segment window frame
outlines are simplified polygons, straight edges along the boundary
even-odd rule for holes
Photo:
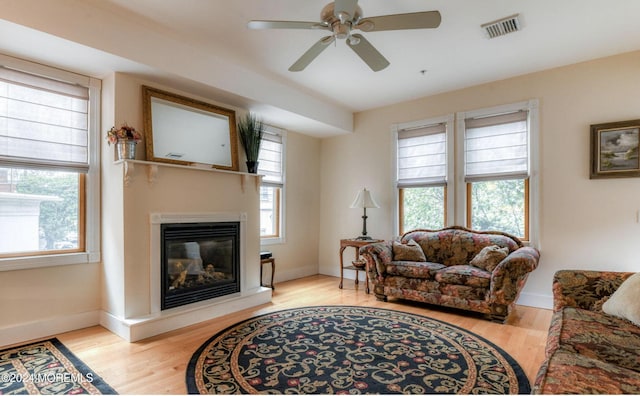
[[[0,54],[0,64],[10,68],[87,87],[89,91],[88,149],[89,163],[89,170],[80,176],[79,189],[79,210],[84,209],[84,214],[79,221],[79,233],[84,231],[84,249],[57,250],[50,253],[46,252],[32,252],[0,258],[0,271],[7,271],[87,263],[100,263],[100,139],[99,135],[101,100],[101,81],[94,78]]]
[[[532,246],[539,247],[539,102],[537,98],[531,100],[465,112],[456,112],[456,136],[457,140],[456,155],[456,168],[460,170],[456,177],[456,190],[464,193],[457,194],[456,205],[456,218],[461,219],[464,226],[470,227],[470,184],[465,179],[464,171],[465,167],[465,119],[470,118],[488,116],[524,110],[528,111],[529,163],[529,177],[525,179],[525,226],[525,235],[527,239],[522,241]]]
[[[444,223],[446,227],[454,224],[454,216],[450,216],[455,210],[455,204],[454,195],[450,191],[455,187],[453,182],[455,179],[454,169],[455,164],[453,160],[455,153],[454,114],[450,114],[445,116],[436,117],[403,123],[393,124],[391,128],[392,171],[393,177],[392,187],[394,200],[394,233],[399,236],[403,231],[403,225],[402,191],[404,188],[399,186],[398,175],[398,138],[400,130],[409,129],[415,129],[440,124],[445,124],[446,148],[446,178],[444,188],[444,198],[445,202],[444,213]],[[423,185],[416,185],[411,187],[429,187],[428,183]]]
[[[267,245],[282,244],[286,242],[285,228],[286,198],[286,166],[287,132],[286,130],[269,125],[264,124],[264,128],[266,132],[280,135],[282,147],[281,168],[281,183],[271,183],[262,181],[262,186],[274,187],[274,200],[278,201],[275,206],[275,211],[274,215],[277,215],[275,222],[277,230],[276,235],[260,235],[260,241],[261,245]],[[258,165],[258,174],[260,173]]]

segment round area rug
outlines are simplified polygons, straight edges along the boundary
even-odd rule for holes
[[[280,394],[322,394],[409,393],[418,394],[437,393],[460,394],[486,393],[503,394],[530,393],[530,385],[526,376],[516,361],[500,348],[483,338],[461,328],[425,316],[378,308],[342,306],[324,306],[290,309],[254,317],[232,326],[212,337],[195,352],[187,368],[187,389],[190,394],[253,394],[257,393]]]

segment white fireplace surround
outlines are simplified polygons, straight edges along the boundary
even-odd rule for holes
[[[247,270],[246,231],[247,214],[243,212],[212,212],[210,213],[150,213],[150,250],[149,255],[150,301],[149,314],[141,317],[129,318],[120,318],[105,312],[101,315],[101,324],[127,341],[132,342],[204,321],[220,316],[270,302],[272,289],[264,287],[247,287],[255,282],[248,281],[247,275],[256,272]],[[161,224],[194,223],[201,222],[240,222],[240,292],[165,310],[161,310]]]

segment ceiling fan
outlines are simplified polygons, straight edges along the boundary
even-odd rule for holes
[[[249,29],[305,29],[326,30],[332,32],[330,36],[323,37],[304,53],[288,70],[292,72],[302,71],[323,51],[337,39],[345,39],[347,44],[372,70],[377,72],[386,68],[389,64],[388,60],[367,40],[361,34],[351,32],[356,29],[365,32],[411,29],[437,28],[441,21],[441,14],[437,11],[418,12],[363,18],[362,9],[357,5],[358,0],[336,0],[324,7],[321,12],[321,22],[252,20],[248,24]]]

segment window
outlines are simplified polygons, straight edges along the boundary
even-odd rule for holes
[[[94,261],[98,250],[97,223],[98,178],[97,159],[98,148],[93,146],[97,122],[91,115],[98,114],[99,102],[91,100],[99,94],[99,82],[86,77],[0,55],[0,59],[5,66],[0,68],[0,258],[3,262],[0,268],[14,268],[6,261],[12,259],[66,253],[70,262]],[[87,225],[91,220],[91,231],[87,234]],[[47,258],[48,262],[55,265],[57,261]],[[25,264],[19,268],[39,265]]]
[[[395,189],[397,201],[397,225],[399,234],[415,229],[438,229],[445,226],[460,225],[479,230],[497,230],[515,235],[527,241],[530,245],[537,246],[538,221],[537,217],[538,197],[537,158],[538,100],[530,101],[460,113],[455,116],[455,142],[453,129],[454,117],[450,116],[394,125],[392,129],[394,136]]]
[[[448,160],[449,145],[453,143],[449,136],[453,118],[442,118],[398,125],[395,129],[396,157],[396,183],[398,202],[398,222],[400,234],[413,229],[436,229],[444,227],[447,222],[447,182],[451,167]]]
[[[283,212],[284,168],[284,131],[270,126],[264,126],[266,127],[264,132],[258,159],[258,173],[263,175],[262,184],[260,188],[260,234],[263,242],[269,240],[274,242],[283,240]]]
[[[526,240],[531,240],[530,207],[532,164],[532,125],[537,123],[537,101],[468,113],[458,113],[459,128],[462,134],[464,171],[466,226],[478,230],[497,230],[509,233]]]

